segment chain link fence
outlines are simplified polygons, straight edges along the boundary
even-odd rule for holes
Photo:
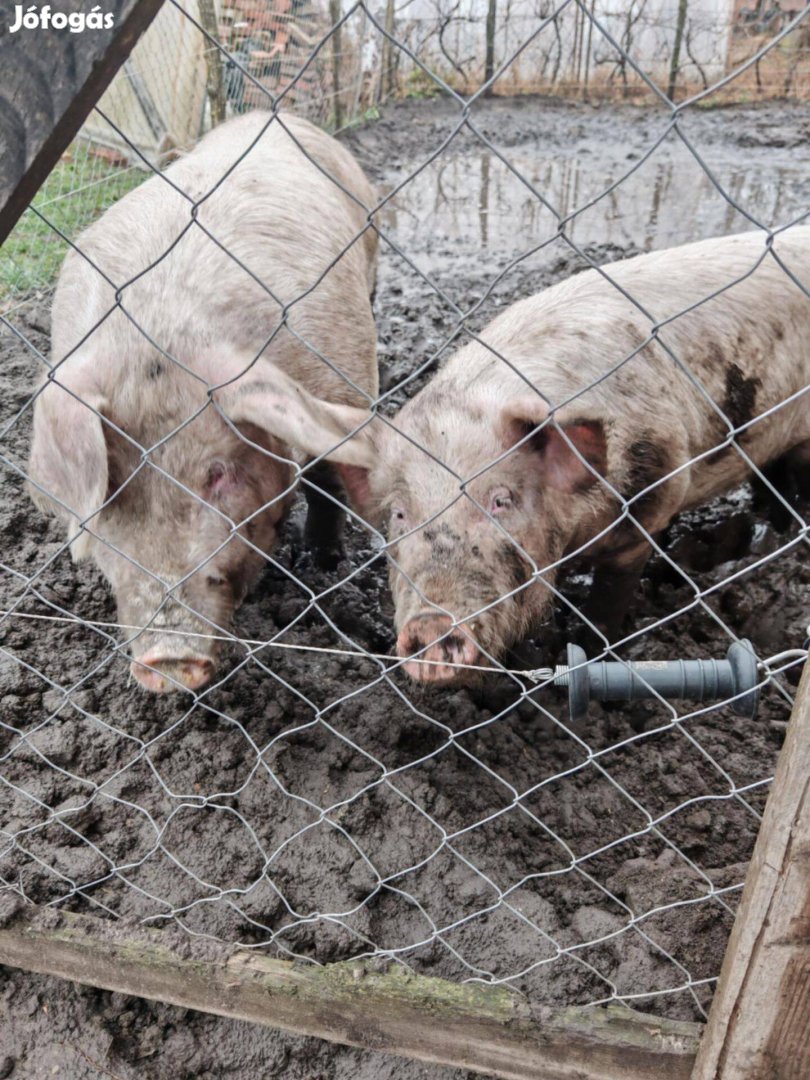
[[[751,111],[738,124],[703,107],[796,40],[806,13],[778,13],[756,53],[670,99],[608,14],[584,3],[499,17],[500,43],[469,58],[462,31],[477,23],[457,6],[422,19],[423,40],[405,29],[408,10],[353,7],[288,39],[304,51],[296,74],[233,34],[245,11],[238,4],[215,34],[180,4],[171,5],[225,74],[225,114],[267,108],[219,129],[219,173],[194,172],[194,154],[164,172],[101,104],[95,117],[153,178],[85,234],[60,218],[58,189],[43,191],[28,214],[71,255],[50,328],[47,296],[2,316],[4,354],[0,768],[0,885],[32,903],[166,927],[307,962],[384,961],[453,980],[503,985],[542,1005],[624,1003],[675,1018],[701,1018],[711,998],[804,653],[808,612],[806,460],[769,462],[806,438],[807,369],[795,346],[807,318],[801,137],[768,143]],[[571,717],[551,678],[565,642],[583,639],[590,655],[622,663],[724,656],[730,643],[752,640],[763,694],[757,716],[736,716],[729,701],[592,703],[586,719]],[[334,42],[373,40],[387,71],[419,93],[342,137],[377,186],[374,194],[334,146],[284,107],[294,87],[315,86]],[[640,112],[488,95],[511,81],[533,48],[558,49],[565,24],[596,68],[616,65],[655,101]],[[252,244],[264,203],[239,204],[243,184],[269,175],[263,152],[284,156],[297,188],[267,222],[266,246]],[[489,325],[509,305],[571,279],[535,317],[566,348],[535,385],[532,319]],[[750,241],[706,249],[684,272],[679,251],[634,272],[615,260],[672,244],[754,230]],[[527,457],[534,452],[564,498],[529,505]],[[57,453],[49,471],[28,464],[34,409]],[[107,183],[110,203],[123,195],[137,166],[69,182],[75,191]],[[671,394],[691,410],[695,438],[677,455]],[[360,68],[346,121],[379,95]],[[23,485],[72,524],[70,531],[28,505]],[[106,388],[80,376],[97,342]],[[298,396],[279,368],[297,376],[332,408]],[[620,559],[594,575],[588,559],[600,546]],[[336,545],[334,513],[351,496],[342,546]],[[296,12],[269,13],[275,41]],[[603,632],[631,591],[629,620]],[[664,500],[689,475],[699,494]],[[608,612],[588,614],[588,592],[604,597]],[[469,397],[477,422],[465,427],[457,412]],[[378,244],[374,330],[368,300]],[[343,487],[322,466],[337,455]],[[270,250],[280,273],[256,272]],[[19,258],[25,221],[7,243]],[[465,359],[435,369],[466,342]],[[800,133],[804,111],[781,116]],[[118,585],[118,609],[98,566]]]
[[[164,7],[83,128],[73,147],[35,200],[71,240],[127,189],[193,146],[202,132],[225,117],[263,106],[267,95],[283,95],[284,104],[334,131],[377,117],[380,103],[398,95],[425,99],[441,91],[431,72],[459,93],[472,94],[498,70],[492,91],[501,94],[539,92],[586,100],[649,101],[652,81],[674,100],[712,87],[712,102],[745,102],[787,96],[807,98],[807,31],[800,7],[680,4],[649,0],[627,6],[561,4],[556,6],[528,1],[504,5],[420,0],[368,9],[297,1],[286,4],[239,0],[226,4],[184,0]],[[0,306],[4,311],[52,285],[65,248],[30,209],[6,250],[0,278]]]

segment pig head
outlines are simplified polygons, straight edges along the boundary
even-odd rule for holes
[[[606,513],[600,479],[608,470],[608,440],[603,421],[572,409],[552,413],[547,403],[529,388],[495,406],[490,398],[447,394],[438,382],[428,385],[390,421],[363,410],[319,401],[297,386],[291,396],[283,388],[244,388],[224,394],[219,403],[232,420],[268,430],[312,454],[324,454],[336,464],[357,515],[383,535],[390,566],[399,656],[411,657],[404,669],[419,681],[441,683],[460,677],[457,665],[488,666],[545,614],[552,605],[558,564],[564,554],[593,535],[594,525]]]
[[[146,379],[137,394],[120,394],[112,402],[93,381],[94,362],[64,370],[41,388],[36,406],[28,490],[37,503],[67,523],[73,559],[92,558],[113,587],[119,618],[133,656],[131,672],[145,688],[158,692],[180,687],[194,691],[209,681],[234,611],[264,565],[263,554],[274,546],[276,529],[288,503],[293,470],[276,440],[246,425],[238,431],[217,413],[201,380],[178,372],[163,372],[172,392]]]

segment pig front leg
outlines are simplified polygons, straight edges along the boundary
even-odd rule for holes
[[[645,542],[618,557],[596,565],[592,586],[582,614],[611,642],[620,638],[624,624],[636,596],[641,575],[651,553],[651,546]],[[589,643],[601,647],[604,643],[584,624],[582,630]]]
[[[307,470],[305,475],[311,484],[303,484],[307,507],[307,513],[304,538],[307,547],[312,553],[318,567],[325,570],[334,570],[342,553],[342,537],[345,517],[345,513],[339,504],[344,495],[342,485],[332,466],[324,461]]]
[[[755,500],[754,507],[764,513],[777,531],[784,532],[796,521],[785,502],[792,504],[810,499],[810,440],[799,444],[780,457],[759,468],[764,480],[756,473],[751,477]]]
[[[793,485],[800,498],[805,499],[810,498],[810,440],[806,440],[791,449],[787,455],[788,472]]]

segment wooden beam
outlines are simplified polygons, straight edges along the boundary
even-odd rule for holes
[[[352,961],[321,967],[271,959],[255,951],[206,948],[206,959],[195,959],[186,938],[174,933],[137,928],[110,921],[23,906],[0,926],[0,962],[31,971],[55,975],[81,983],[356,1046],[468,1069],[511,1080],[688,1080],[702,1025],[642,1015],[621,1007],[532,1011],[522,998],[501,987],[454,983],[414,975],[396,965],[386,970]]]
[[[206,39],[204,49],[207,77],[206,86],[211,116],[211,126],[215,127],[225,121],[227,105],[223,71],[222,54],[211,42]],[[200,26],[215,40],[219,40],[217,16],[214,0],[198,0],[198,10]]]
[[[0,193],[0,239],[2,243],[62,155],[128,55],[161,6],[164,0],[104,0],[102,13],[114,16],[112,27],[73,33],[68,29],[19,29],[12,35],[8,29],[16,23],[16,0],[0,0]],[[61,14],[89,13],[93,5],[82,0],[64,0],[53,8]],[[23,12],[32,5],[22,4]]]
[[[810,1073],[810,665],[806,663],[745,885],[692,1080],[734,1080],[777,1077],[787,1080],[804,1080]]]

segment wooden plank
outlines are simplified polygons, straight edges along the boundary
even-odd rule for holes
[[[756,1080],[773,1077],[782,1080],[805,1080],[810,1074],[810,797],[810,662],[805,668],[740,903],[707,1026],[693,1074],[693,1080]]]
[[[211,127],[217,126],[226,119],[226,94],[223,75],[222,53],[205,39],[205,58],[207,77],[207,91],[211,114]],[[214,40],[218,40],[218,30],[217,17],[214,0],[198,0],[198,9],[200,25]]]
[[[164,0],[105,0],[102,13],[115,16],[112,27],[73,33],[68,29],[19,29],[12,35],[8,30],[17,20],[15,0],[0,0],[0,238],[3,242],[80,127],[162,4]],[[54,10],[67,15],[90,12],[94,5],[83,0],[64,0]]]
[[[113,990],[351,1045],[469,1069],[509,1080],[684,1080],[691,1072],[702,1025],[645,1016],[620,1007],[533,1012],[523,999],[503,988],[450,982],[413,975],[397,966],[384,971],[353,961],[321,967],[271,959],[257,952],[206,945],[206,959],[194,959],[185,936],[23,905],[0,925],[0,963]]]

